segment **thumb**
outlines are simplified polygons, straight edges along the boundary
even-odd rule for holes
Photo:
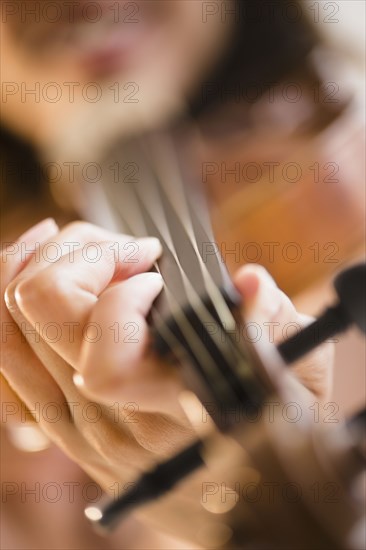
[[[293,320],[297,318],[297,313],[291,301],[278,287],[273,279],[269,274],[262,266],[255,264],[247,264],[238,270],[234,277],[234,283],[243,299],[243,313],[247,322],[251,322],[262,323],[268,321],[274,321],[285,322],[289,320]]]
[[[309,323],[311,319],[299,314],[290,300],[277,286],[273,279],[263,267],[255,264],[248,264],[238,270],[234,277],[234,282],[243,299],[243,310],[245,323],[254,323],[259,326],[261,332],[269,342],[277,343],[289,337],[291,333]],[[304,386],[320,399],[324,399],[330,396],[333,355],[334,350],[331,344],[324,344],[316,350],[298,362],[292,367],[292,371]]]

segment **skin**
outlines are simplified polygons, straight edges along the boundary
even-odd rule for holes
[[[123,254],[117,258],[110,251],[110,244],[131,242],[131,237],[112,233],[83,222],[73,223],[60,230],[52,220],[46,220],[19,238],[16,244],[25,243],[28,251],[40,247],[40,252],[51,243],[59,243],[65,254],[52,265],[31,255],[24,261],[19,253],[4,252],[2,260],[2,317],[11,329],[2,352],[2,372],[13,392],[33,411],[39,402],[42,411],[48,402],[57,403],[62,415],[59,421],[51,422],[41,413],[38,424],[52,440],[108,491],[116,480],[125,483],[137,477],[140,472],[192,440],[194,432],[177,401],[183,386],[176,369],[157,360],[149,346],[148,328],[145,319],[152,302],[161,290],[163,284],[159,275],[145,273],[161,253],[160,244],[154,239],[136,241],[139,249],[137,263],[125,264]],[[279,339],[283,326],[290,322],[304,323],[303,316],[297,313],[291,302],[276,286],[269,274],[259,266],[249,265],[240,269],[235,276],[235,282],[245,305],[243,312],[246,320],[261,324],[266,321],[279,322],[275,339]],[[327,344],[293,368],[295,375],[318,401],[329,396],[332,350]],[[81,328],[91,322],[100,325],[102,337],[95,343],[88,342],[77,328],[73,343],[65,336],[55,343],[45,337],[41,328],[39,337],[29,332],[51,321],[61,326],[71,322]],[[139,337],[136,343],[115,342],[109,327],[117,319],[122,322],[136,322],[139,328]],[[89,242],[98,242],[103,252],[101,260],[92,265],[83,259],[82,247]],[[99,422],[89,422],[81,413],[91,400],[101,405]],[[118,418],[110,410],[117,399],[119,403],[135,403],[134,422],[125,421],[131,410],[119,407]],[[73,257],[67,254],[66,242],[80,242]],[[75,373],[82,374],[83,383],[76,386],[72,380]],[[66,403],[78,403],[71,417]],[[177,496],[174,506],[183,505]],[[25,340],[16,325],[27,335]],[[188,534],[183,526],[182,534]]]
[[[13,13],[6,12],[1,22],[2,79],[6,86],[2,101],[2,114],[4,122],[22,136],[34,142],[43,154],[47,153],[54,157],[64,155],[67,161],[88,152],[94,161],[99,151],[92,148],[101,141],[110,139],[116,131],[120,135],[158,123],[184,109],[185,99],[196,87],[202,76],[215,64],[230,36],[232,24],[230,17],[223,23],[220,16],[220,6],[226,4],[219,0],[217,13],[204,19],[205,1],[165,0],[138,0],[133,2],[104,0],[98,3],[102,10],[101,16],[83,11],[90,2],[83,0],[75,3],[80,7],[70,14],[62,0],[57,2],[65,20],[50,22],[55,15],[40,12],[39,20],[22,12],[23,1],[9,3]],[[116,34],[120,37],[129,36],[128,43],[115,48],[106,48],[105,44]],[[100,99],[95,102],[88,101],[87,85],[96,83],[100,91]],[[57,84],[60,93],[57,101],[48,101],[47,86],[52,82]],[[22,86],[28,90],[36,88],[36,82],[42,92],[39,97],[29,94],[22,96]],[[64,83],[72,83],[72,94]],[[93,43],[84,36],[88,34],[93,35]],[[134,16],[130,16],[131,8],[138,10]],[[118,98],[115,94],[116,85],[119,91]],[[98,19],[96,23],[89,22],[94,18]]]
[[[1,314],[10,331],[2,350],[1,366],[4,383],[2,397],[6,401],[34,409],[36,404],[56,403],[63,412],[60,421],[50,422],[41,414],[39,425],[49,438],[108,491],[115,481],[123,483],[133,480],[144,469],[192,440],[194,432],[178,402],[183,386],[176,369],[160,361],[151,351],[146,317],[152,303],[162,289],[163,282],[159,276],[146,273],[162,251],[156,239],[138,241],[138,262],[130,264],[110,253],[111,242],[123,244],[135,240],[129,236],[115,234],[83,222],[76,223],[60,228],[51,220],[45,220],[18,238],[15,248],[3,252],[1,262]],[[148,3],[153,23],[136,47],[103,64],[86,61],[78,48],[61,46],[55,38],[54,27],[46,22],[23,24],[19,15],[2,22],[3,81],[35,83],[78,81],[82,86],[94,80],[106,89],[110,83],[131,81],[139,83],[141,89],[150,91],[136,107],[161,118],[181,107],[167,102],[172,96],[183,100],[196,85],[200,75],[214,63],[225,45],[231,29],[230,23],[223,25],[219,16],[210,18],[207,25],[201,22],[202,1],[160,2],[137,3],[144,10]],[[72,143],[74,155],[82,154],[81,144],[92,143],[93,127],[85,135],[84,122],[92,116],[98,136],[103,124],[106,132],[112,131],[114,123],[122,133],[143,123],[144,114],[137,116],[133,105],[108,103],[87,104],[76,90],[76,102],[20,101],[18,94],[10,95],[2,107],[5,122],[16,132],[34,143],[42,155],[51,149],[59,153],[76,135],[80,141]],[[290,322],[305,323],[303,318],[265,270],[259,266],[248,265],[236,271],[234,281],[243,299],[243,314],[246,320],[262,324],[269,321],[278,322],[274,335],[277,342],[281,339],[283,326]],[[316,400],[328,399],[331,383],[332,348],[328,344],[292,368],[294,376]],[[57,342],[30,334],[30,330],[51,322],[63,326],[71,322],[77,325],[72,343],[66,331]],[[23,258],[16,250],[24,242],[28,251],[44,247],[54,241],[62,247],[63,255],[54,263],[37,260],[37,253]],[[138,325],[138,342],[115,342],[110,326],[117,320],[121,325],[132,321]],[[203,510],[188,507],[178,494],[159,510],[162,518],[176,510],[191,511],[193,521]],[[103,251],[101,261],[87,264],[80,250],[89,242],[99,243]],[[100,405],[102,414],[97,423],[88,422],[81,413],[91,400]],[[83,328],[92,321],[102,328],[102,337],[92,344],[83,335]],[[116,402],[138,404],[133,413],[135,422],[130,422],[131,410],[119,407],[117,418],[110,408]],[[81,243],[73,258],[68,255],[67,242]],[[188,532],[189,519],[182,527],[182,535]],[[69,403],[78,403],[71,416]],[[10,419],[19,420],[15,413]]]

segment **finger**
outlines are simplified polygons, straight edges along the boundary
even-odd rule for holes
[[[49,218],[42,221],[23,234],[13,243],[3,243],[3,247],[1,253],[1,293],[4,293],[6,287],[10,282],[25,266],[29,262],[36,252],[37,247],[43,242],[57,234],[58,230],[58,226],[53,219]]]
[[[120,385],[122,378],[136,375],[136,366],[143,357],[148,339],[148,327],[145,318],[154,300],[160,292],[163,286],[162,277],[156,273],[149,273],[136,276],[123,283],[114,286],[103,293],[90,318],[94,322],[100,327],[103,337],[93,344],[84,342],[80,360],[80,371],[89,390],[95,390],[99,392],[113,392],[116,381]]]
[[[16,324],[7,309],[4,296],[5,288],[15,276],[16,274],[20,272],[26,260],[25,250],[31,255],[35,252],[37,245],[43,240],[56,233],[58,230],[54,220],[48,219],[33,227],[18,239],[11,250],[5,248],[2,254],[1,263],[1,327],[2,341],[0,367],[4,368],[6,364],[14,361],[9,355],[17,354],[17,350],[26,348],[30,351],[29,347],[26,343],[24,337],[21,342],[20,332]]]
[[[85,256],[92,264],[94,251],[97,243],[105,241],[111,242],[111,250],[118,256],[124,253],[127,257],[128,263],[132,264],[136,262],[136,255],[138,252],[138,244],[139,240],[128,235],[111,232],[97,226],[84,222],[74,222],[67,225],[57,234],[41,243],[35,255],[31,258],[23,272],[24,277],[39,271],[56,263],[65,255],[69,255],[72,261],[76,250],[82,249]]]
[[[275,282],[266,270],[261,266],[253,264],[249,264],[239,269],[234,278],[235,284],[243,298],[243,310],[245,322],[251,325],[253,334],[258,332],[268,338],[270,342],[278,342],[282,340],[293,331],[300,328],[298,313],[290,300],[277,286]]]
[[[44,402],[42,390],[45,384],[48,388],[47,397],[61,400],[62,393],[46,371],[32,351],[10,314],[5,304],[4,297],[5,288],[9,283],[24,267],[36,252],[38,245],[58,233],[58,228],[53,219],[47,219],[34,226],[21,236],[13,243],[6,243],[1,255],[1,325],[2,341],[0,362],[1,366],[1,395],[5,409],[5,416],[2,420],[6,422],[14,420],[23,422],[32,420],[33,416],[37,414],[37,406]],[[23,371],[25,364],[29,371],[35,374],[30,378]],[[25,398],[27,405],[23,402]]]
[[[115,251],[110,249],[110,243],[97,243],[100,256],[97,262],[91,263],[86,258],[81,249],[77,250],[72,258],[68,255],[63,256],[57,263],[35,273],[30,277],[22,279],[20,283],[16,280],[7,288],[6,297],[8,308],[19,327],[27,320],[47,344],[71,365],[75,366],[78,360],[81,344],[85,334],[85,326],[99,295],[111,282],[123,279],[133,274],[145,271],[154,263],[162,251],[158,239],[141,239],[135,257],[136,262],[126,264],[126,251],[120,251],[120,256],[116,258]],[[37,341],[30,335],[29,342],[37,352]]]
[[[123,445],[125,457],[135,456],[137,444],[124,423],[124,430],[120,430],[119,418],[123,416],[119,409],[111,411],[104,410],[98,422],[88,422],[84,412],[88,410],[89,400],[78,391],[72,379],[73,369],[65,362],[44,342],[38,346],[36,355],[25,340],[19,330],[18,346],[6,346],[2,353],[7,356],[2,369],[6,385],[11,389],[5,395],[7,401],[2,404],[2,419],[5,424],[20,420],[23,424],[34,419],[51,439],[55,441],[76,462],[99,463],[106,436],[117,451]],[[112,454],[105,447],[105,455]],[[12,398],[18,396],[21,401]],[[119,465],[123,457],[119,456]]]
[[[335,353],[335,348],[333,342],[328,342],[319,346],[292,365],[291,370],[297,377],[305,387],[309,389],[320,401],[326,401],[330,399],[332,391],[333,373],[333,369]],[[301,326],[305,326],[311,323],[314,319],[308,316],[299,315],[299,319]]]
[[[245,266],[238,271],[234,279],[237,287],[243,298],[244,306],[244,316],[246,323],[253,323],[252,331],[248,331],[250,339],[252,333],[254,339],[263,338],[268,342],[277,344],[286,339],[311,322],[312,318],[298,313],[290,300],[277,286],[272,278],[265,269],[260,266],[251,264]],[[321,346],[290,367],[292,371],[306,388],[321,400],[326,399],[330,394],[332,382],[332,368],[334,360],[334,348],[332,344],[328,343]]]
[[[1,254],[1,317],[2,321],[1,374],[2,420],[5,424],[11,422],[27,422],[35,420],[42,423],[42,418],[39,412],[42,406],[46,404],[46,399],[56,402],[63,402],[63,394],[33,352],[10,315],[5,305],[4,298],[4,290],[9,283],[23,268],[35,253],[40,243],[57,234],[58,228],[53,219],[46,219],[33,227],[17,239],[16,243],[6,244]],[[23,372],[25,364],[28,372]],[[46,386],[48,391],[43,391]]]
[[[80,411],[90,402],[80,394],[72,381],[72,369],[44,343],[37,345],[37,351],[43,349],[42,357],[48,366],[52,364],[52,370],[59,375],[53,378],[36,355],[11,317],[2,298],[4,316],[10,321],[1,325],[12,325],[2,331],[1,363],[2,371],[1,383],[5,391],[6,404],[2,420],[6,423],[15,417],[23,422],[35,419],[49,436],[75,460],[99,464],[101,447],[99,429],[91,429],[95,425],[79,421]],[[26,250],[28,260],[47,236],[55,235],[59,229],[53,225],[51,232],[46,231],[46,226],[41,224],[38,232],[28,233],[17,240],[24,243],[23,250],[11,250],[12,254],[7,254],[14,260],[14,252],[18,252],[19,267],[22,263],[21,253]],[[14,275],[21,271],[16,262],[9,259],[2,266],[2,276],[7,269],[6,276],[1,278],[5,286]],[[117,436],[120,442],[123,435],[120,430],[114,429],[109,432],[116,432],[114,439],[117,447]],[[134,439],[126,432],[129,443],[128,449],[137,445]],[[49,418],[49,414],[53,415],[56,410],[58,419]],[[104,435],[108,427],[104,421],[102,431]],[[24,329],[29,332],[32,328],[28,323]],[[106,413],[107,425],[109,417]],[[73,409],[68,409],[70,403]]]
[[[140,274],[105,291],[93,311],[91,319],[101,327],[104,337],[94,344],[83,342],[83,347],[80,364],[82,379],[76,378],[77,383],[84,383],[84,390],[88,395],[106,403],[115,401],[136,402],[141,410],[165,412],[174,416],[183,416],[178,403],[178,396],[182,386],[177,371],[151,357],[146,357],[149,340],[148,326],[145,319],[153,301],[162,289],[162,278],[157,274]]]
[[[10,398],[5,407],[5,422],[11,421],[13,415],[19,420],[19,413],[22,422],[29,421],[33,418],[48,430],[47,414],[43,412],[48,410],[48,404],[54,404],[68,419],[68,413],[64,395],[59,386],[47,371],[19,332],[17,341],[2,347],[1,372],[10,391],[5,393],[5,398]],[[12,396],[18,396],[20,400],[16,399],[12,400]]]
[[[0,384],[1,406],[1,424],[15,424],[24,423],[25,421],[34,422],[34,418],[24,403],[10,386],[8,381],[4,378],[3,374],[0,374]]]

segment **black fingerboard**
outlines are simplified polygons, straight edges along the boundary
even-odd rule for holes
[[[204,403],[214,403],[220,413],[215,420],[218,425],[225,416],[221,414],[222,409],[240,406],[259,407],[265,394],[263,382],[255,367],[256,357],[243,343],[237,341],[239,296],[231,280],[214,239],[206,200],[198,177],[190,167],[189,156],[179,137],[170,132],[162,132],[149,135],[134,141],[118,143],[112,148],[103,164],[103,188],[114,222],[120,230],[136,237],[155,236],[162,242],[163,253],[155,268],[164,278],[164,289],[154,304],[150,315],[150,319],[155,349],[163,356],[169,356],[180,365],[183,377],[188,385]]]

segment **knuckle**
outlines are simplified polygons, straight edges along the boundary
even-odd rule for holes
[[[13,296],[18,308],[27,309],[37,302],[41,304],[47,303],[52,297],[52,303],[59,302],[67,297],[67,289],[63,278],[57,276],[56,271],[51,269],[46,269],[41,272],[21,281],[15,288]]]
[[[74,221],[66,225],[65,230],[69,232],[78,232],[87,231],[88,227],[92,225],[87,222],[82,222],[84,221]]]
[[[116,255],[114,250],[113,249],[113,241],[109,240],[110,241],[104,240],[102,241],[97,241],[97,243],[96,243],[100,248],[103,258],[106,262],[113,265],[116,261]]]
[[[75,221],[68,224],[65,228],[65,234],[69,236],[74,235],[83,242],[90,240],[100,240],[100,235],[98,234],[102,231],[98,227],[90,223],[82,221]]]

